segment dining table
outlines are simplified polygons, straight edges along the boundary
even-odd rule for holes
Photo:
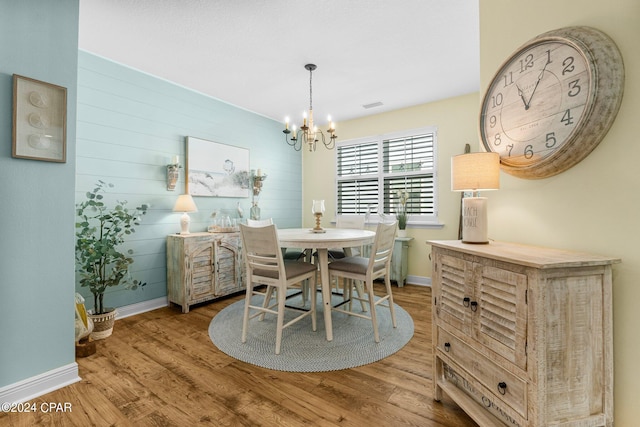
[[[278,230],[278,239],[282,248],[313,249],[317,252],[320,271],[321,287],[325,328],[327,341],[333,341],[332,320],[331,316],[332,308],[331,302],[332,290],[328,267],[329,261],[328,252],[330,248],[350,248],[369,244],[374,242],[376,232],[362,229],[328,228],[321,233],[309,228],[286,228]]]

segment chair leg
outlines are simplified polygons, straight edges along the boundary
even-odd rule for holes
[[[391,286],[389,275],[385,275],[385,285],[387,294],[389,298],[388,297],[388,302],[391,315],[392,323],[393,327],[395,328],[397,327],[396,322],[395,312]]]
[[[242,335],[241,342],[244,343],[246,342],[248,326],[249,316],[249,308],[251,300],[253,293],[253,286],[251,283],[247,283],[247,287],[246,291],[244,311],[243,316],[243,320]]]
[[[374,338],[376,343],[380,342],[376,312],[376,309],[374,297],[373,284],[372,280],[366,280],[366,286],[368,295],[370,312],[374,333]]]
[[[311,291],[311,304],[310,311],[311,309],[312,326],[312,330],[315,332],[317,329],[317,320],[316,316],[317,310],[316,311],[317,301],[317,296],[315,278],[311,278],[307,281],[313,286],[310,287]]]
[[[300,284],[302,295],[302,305],[305,306],[309,298],[309,293],[310,289],[309,284],[309,279],[304,279]]]
[[[285,307],[286,293],[283,289],[279,288],[277,291],[278,309],[277,320],[276,341],[275,354],[280,354],[281,345],[283,328]]]
[[[362,282],[354,279],[354,284],[359,298],[361,298],[360,302],[362,311],[364,312],[368,311],[364,301],[362,300],[364,291],[363,289]]]
[[[276,294],[277,296],[278,292],[273,286],[267,285],[267,290],[265,291],[265,295],[262,307],[267,308],[268,307],[273,294],[273,291],[276,290]],[[264,320],[266,313],[264,312],[259,316],[259,320],[262,321]]]

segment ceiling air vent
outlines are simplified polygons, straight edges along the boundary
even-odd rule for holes
[[[368,104],[363,105],[363,108],[368,109],[369,109],[373,108],[378,107],[383,105],[383,103],[379,101],[377,102],[375,102]]]

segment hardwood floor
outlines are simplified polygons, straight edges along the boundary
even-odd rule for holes
[[[450,401],[435,402],[432,398],[431,315],[431,288],[408,285],[402,288],[393,287],[395,301],[411,314],[415,327],[414,338],[397,353],[376,363],[348,370],[320,373],[292,373],[268,370],[241,362],[220,352],[208,338],[208,324],[221,309],[242,298],[243,294],[194,308],[187,314],[181,314],[179,308],[163,308],[117,321],[112,337],[98,342],[97,354],[78,360],[81,382],[50,393],[32,401],[37,409],[44,403],[70,404],[71,412],[0,413],[0,425],[5,426],[191,426],[321,426],[378,427],[382,426],[451,427],[476,426],[474,422]]]

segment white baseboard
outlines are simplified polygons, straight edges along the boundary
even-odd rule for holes
[[[78,374],[78,366],[76,362],[72,363],[4,387],[0,388],[0,404],[5,403],[19,403],[28,401],[81,380]]]
[[[79,376],[77,363],[74,362],[67,365],[21,381],[0,388],[0,404],[5,403],[19,403],[28,401],[81,380]],[[118,319],[127,317],[167,306],[168,302],[168,297],[161,297],[155,299],[125,306],[118,308]]]
[[[165,296],[151,300],[141,302],[120,307],[117,308],[117,315],[116,319],[120,319],[124,318],[149,311],[168,306],[168,297]]]
[[[430,277],[418,276],[409,275],[408,274],[406,283],[409,283],[415,285],[431,287],[431,279]]]

